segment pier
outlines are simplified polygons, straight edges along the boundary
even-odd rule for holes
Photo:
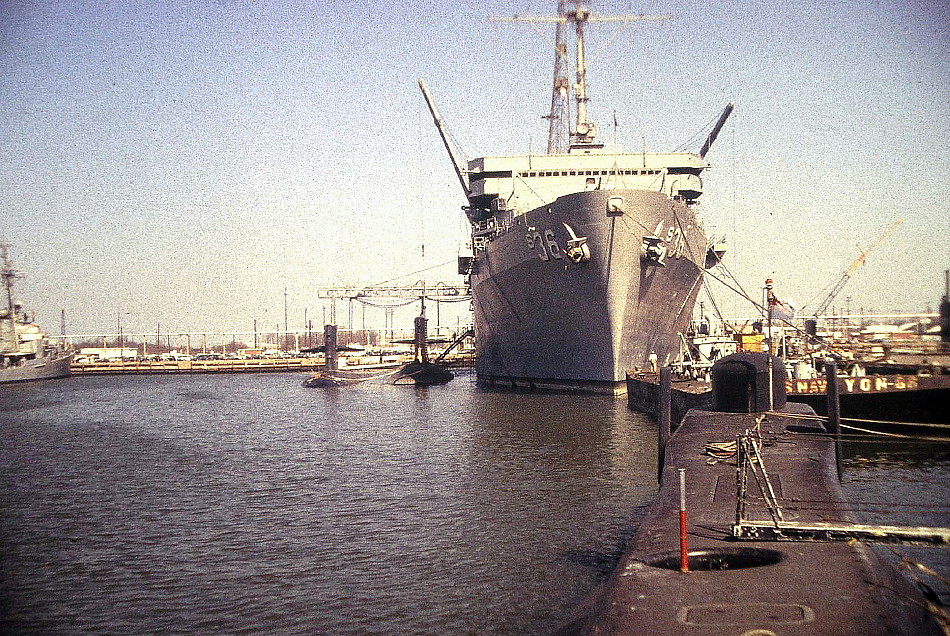
[[[70,366],[73,375],[138,374],[224,373],[304,372],[314,372],[323,368],[325,362],[323,356],[312,357],[285,357],[275,358],[184,360],[103,360],[74,363]],[[474,359],[471,354],[462,353],[448,356],[443,362],[446,366],[457,367],[471,367]],[[378,361],[379,356],[365,356],[357,360],[353,367],[363,366]],[[402,356],[386,356],[394,364],[411,361],[411,354]]]
[[[323,363],[322,359],[314,357],[294,357],[292,358],[199,360],[106,360],[75,363],[71,365],[71,370],[74,375],[134,374],[216,373],[268,372],[313,371],[321,367]]]
[[[250,347],[237,337],[249,334],[202,334],[193,333],[132,335],[123,341],[122,334],[86,336],[61,336],[65,342],[81,341],[74,347],[70,368],[74,375],[213,373],[314,372],[326,366],[325,334],[316,334],[311,331],[265,334],[254,333],[254,346]],[[333,327],[335,342],[340,351],[339,366],[353,368],[386,365],[397,366],[414,360],[411,346],[417,336],[391,330],[338,330],[335,325],[327,325],[326,329]],[[449,345],[432,353],[444,354],[443,365],[454,367],[469,367],[474,365],[474,353],[470,346],[461,350],[456,347],[473,336],[470,329],[451,331],[443,327],[428,342]]]

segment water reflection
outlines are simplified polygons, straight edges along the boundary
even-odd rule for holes
[[[950,445],[943,443],[915,442],[890,438],[873,441],[849,442],[843,446],[843,488],[860,524],[950,527]],[[919,578],[935,592],[945,605],[950,603],[950,586],[938,578],[926,576],[907,564],[920,563],[940,573],[944,579],[950,578],[950,550],[943,548],[908,546],[878,546],[874,549],[894,565]]]
[[[0,391],[0,534],[4,576],[0,584],[0,633],[122,632],[321,634],[544,634],[554,628],[612,568],[656,491],[656,426],[649,419],[627,410],[623,401],[597,397],[486,392],[476,388],[472,375],[463,373],[449,385],[422,389],[367,383],[342,389],[306,390],[296,374],[78,378]],[[946,455],[932,448],[896,467],[878,455],[848,447],[845,487],[859,499],[886,494],[920,502],[923,478],[934,481],[932,513],[946,500]]]

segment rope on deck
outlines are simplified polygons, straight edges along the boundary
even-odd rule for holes
[[[853,418],[841,418],[843,422],[873,424],[900,427],[907,427],[926,428],[946,433],[948,437],[937,437],[921,434],[888,432],[869,429],[842,423],[841,428],[861,432],[864,435],[845,435],[844,438],[854,441],[859,441],[876,437],[883,437],[942,443],[950,443],[950,425],[937,423],[929,423],[907,422]],[[767,411],[768,415],[778,417],[823,423],[827,422],[827,417],[816,415],[797,414],[774,411]],[[802,435],[809,435],[809,433],[795,432]],[[825,436],[820,433],[815,435]]]

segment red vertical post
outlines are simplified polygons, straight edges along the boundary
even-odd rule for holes
[[[680,493],[680,571],[685,572],[689,572],[689,564],[687,534],[686,497],[685,478],[685,469],[679,469]]]

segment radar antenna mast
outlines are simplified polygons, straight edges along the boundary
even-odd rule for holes
[[[566,60],[566,46],[558,37],[563,38],[562,26],[570,23],[574,23],[576,44],[576,60],[575,65],[576,81],[573,87],[576,106],[576,123],[573,130],[569,132],[572,146],[593,146],[597,131],[596,126],[588,117],[587,71],[584,27],[587,22],[616,22],[625,23],[666,20],[671,18],[667,15],[649,15],[641,14],[609,16],[592,14],[585,0],[558,0],[558,16],[514,16],[510,18],[488,18],[494,22],[553,23],[557,25],[555,48],[556,52],[555,74],[552,98],[552,110],[550,115],[548,152],[561,148],[560,140],[551,140],[555,136],[560,137],[563,125],[561,121],[567,89],[567,78],[559,64],[559,60]]]
[[[0,264],[2,264],[2,270],[0,270],[0,275],[3,279],[3,285],[5,290],[5,294],[7,317],[13,318],[15,305],[13,298],[13,291],[14,280],[22,278],[22,275],[15,270],[9,257],[9,244],[5,243],[0,243]]]

